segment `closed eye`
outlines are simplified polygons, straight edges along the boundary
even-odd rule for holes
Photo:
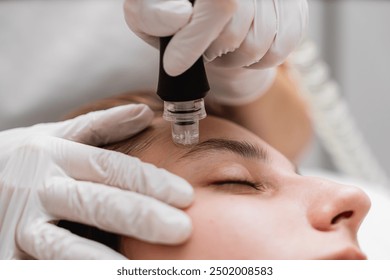
[[[212,184],[219,187],[220,187],[224,190],[236,193],[241,193],[246,190],[243,190],[243,187],[249,187],[253,189],[253,190],[257,192],[261,192],[266,190],[266,188],[263,184],[247,180],[226,180],[222,181],[217,181]]]

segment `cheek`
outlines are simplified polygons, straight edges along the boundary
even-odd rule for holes
[[[127,238],[123,242],[123,252],[127,257],[135,259],[264,259],[269,258],[271,252],[268,244],[274,238],[276,227],[280,227],[281,225],[273,215],[272,205],[275,203],[265,201],[259,196],[230,195],[199,188],[196,191],[196,199],[193,205],[186,211],[192,219],[193,225],[193,233],[191,237],[185,244],[177,246],[171,246],[153,245]]]
[[[210,194],[205,192],[196,194],[199,199],[199,203],[192,208],[189,209],[188,213],[192,218],[194,226],[194,234],[190,244],[188,244],[192,253],[202,259],[239,259],[262,258],[262,245],[257,241],[262,240],[268,241],[267,232],[262,230],[262,225],[265,221],[258,214],[261,210],[262,206],[256,198],[245,196],[216,193]],[[255,246],[253,236],[257,236]]]
[[[193,256],[200,259],[276,259],[288,255],[300,248],[290,244],[292,236],[302,236],[303,232],[308,230],[299,206],[293,205],[289,199],[270,197],[259,195],[233,195],[217,193],[212,194],[199,192],[197,196],[200,202],[188,211],[192,218],[194,226],[194,235],[187,247]]]

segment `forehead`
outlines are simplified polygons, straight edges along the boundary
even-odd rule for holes
[[[256,135],[244,128],[229,121],[209,115],[208,117],[200,122],[200,143],[206,142],[212,139],[222,139],[245,142],[261,151],[266,151],[271,161],[275,163],[280,162],[290,164],[286,158],[267,144]],[[139,157],[143,160],[164,168],[176,162],[191,151],[194,147],[179,146],[173,143],[171,139],[171,130],[170,123],[159,117],[154,120],[153,126],[158,127],[158,137],[155,137],[153,142]],[[222,155],[230,149],[214,149]],[[206,150],[204,149],[199,149],[199,155]],[[198,153],[197,149],[194,153]]]
[[[264,141],[254,134],[248,130],[230,121],[213,116],[209,116],[199,122],[200,142],[206,141],[210,139],[228,139],[240,141],[245,140],[254,143],[258,142],[262,145],[267,145]],[[171,138],[171,126],[170,122],[166,121],[161,117],[158,117],[154,119],[153,125],[158,127],[161,134],[159,138],[164,145],[173,147],[179,150],[189,150],[192,146],[182,146],[174,144]]]

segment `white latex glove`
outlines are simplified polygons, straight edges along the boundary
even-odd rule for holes
[[[28,128],[21,128],[0,132],[0,259],[34,258],[39,259],[123,259],[124,257],[103,245],[77,236],[64,229],[57,227],[54,223],[61,219],[92,225],[104,230],[124,235],[132,236],[147,241],[173,244],[182,242],[191,234],[191,221],[182,211],[170,206],[187,207],[192,201],[192,187],[182,179],[154,166],[120,153],[93,147],[125,139],[148,126],[153,118],[153,112],[145,105],[126,105],[103,111],[94,112],[63,122],[36,125]]]
[[[158,38],[175,34],[166,50],[164,60],[164,66],[167,73],[173,76],[180,74],[193,65],[196,60],[204,54],[206,60],[225,67],[240,67],[249,66],[253,68],[265,68],[274,66],[283,62],[296,46],[300,40],[307,24],[308,14],[308,6],[306,0],[201,0],[197,0],[193,8],[189,0],[125,0],[125,18],[128,25],[135,33],[153,46],[158,47],[159,43]]]
[[[302,37],[306,27],[308,18],[308,5],[306,0],[197,0],[193,8],[188,0],[125,0],[124,10],[127,24],[137,35],[153,46],[158,47],[159,43],[158,38],[175,34],[166,49],[163,60],[164,67],[167,73],[173,76],[180,74],[192,66],[197,59],[203,55],[205,61],[210,63],[206,66],[211,87],[218,102],[233,105],[243,104],[252,101],[265,92],[274,80],[275,72],[274,67],[282,63],[297,45]],[[255,72],[251,72],[246,68],[257,69],[271,68]]]

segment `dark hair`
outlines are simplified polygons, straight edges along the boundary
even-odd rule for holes
[[[91,240],[96,241],[109,247],[116,251],[119,251],[120,241],[120,237],[116,234],[110,233],[92,226],[90,226],[74,222],[64,220],[60,220],[58,224],[59,227],[66,229],[73,233],[77,235]]]

